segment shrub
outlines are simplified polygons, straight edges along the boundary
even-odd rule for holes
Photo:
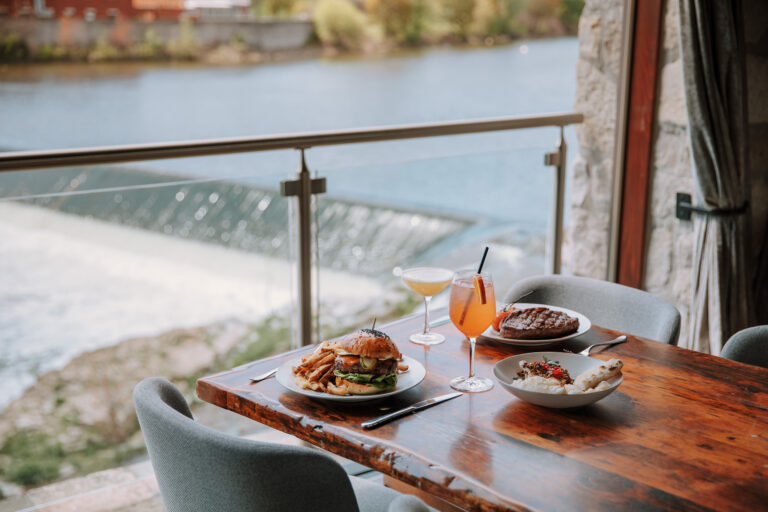
[[[404,40],[412,17],[414,13],[414,0],[367,0],[365,4],[366,10],[373,19],[382,26],[386,35],[400,41]]]
[[[584,0],[562,0],[561,3],[559,16],[560,20],[568,31],[575,33],[577,29],[579,19],[585,3]]]
[[[31,486],[43,484],[56,479],[59,475],[59,468],[64,454],[60,443],[52,442],[45,433],[39,432],[19,431],[6,439],[0,451],[4,455],[9,456],[9,462],[3,472],[6,479],[20,485]]]
[[[120,56],[117,48],[111,44],[106,34],[101,34],[94,48],[88,53],[88,61],[102,61],[115,60]]]
[[[426,31],[427,19],[430,14],[430,10],[426,0],[413,0],[413,4],[411,16],[408,24],[406,28],[404,40],[408,43],[417,43],[422,39],[422,34]]]
[[[28,486],[36,486],[50,482],[59,477],[59,461],[51,459],[42,459],[40,460],[30,460],[12,464],[6,472],[6,478],[10,481],[19,485]]]
[[[470,27],[473,21],[473,17],[475,4],[474,0],[445,0],[443,5],[445,18],[451,24],[454,34],[462,39],[466,39],[469,33]]]
[[[266,15],[281,16],[289,15],[293,13],[296,6],[296,0],[264,0],[261,2],[262,14]]]
[[[543,18],[552,18],[558,16],[560,9],[560,0],[532,0],[527,5],[527,11],[532,17],[540,19]]]
[[[20,35],[13,33],[11,33],[4,36],[0,36],[0,61],[13,61],[24,60],[29,57],[29,49],[25,40]]]
[[[45,61],[60,60],[64,60],[70,58],[69,50],[65,46],[46,44],[39,47],[36,55],[37,59]]]
[[[130,52],[133,56],[141,58],[152,59],[162,57],[164,54],[164,45],[162,40],[151,27],[145,31],[143,41],[132,46]]]
[[[178,37],[171,40],[168,44],[168,53],[175,58],[193,60],[198,56],[198,45],[193,23],[188,19],[182,19],[179,23],[179,32]]]
[[[349,49],[357,49],[361,45],[365,30],[365,16],[359,11],[347,0],[319,0],[314,12],[314,23],[318,36],[323,43],[339,46]]]

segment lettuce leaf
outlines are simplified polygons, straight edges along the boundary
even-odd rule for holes
[[[397,382],[397,375],[394,373],[385,374],[377,376],[370,374],[349,373],[345,373],[335,369],[334,375],[347,380],[358,383],[371,385],[381,390],[387,390],[395,387]]]

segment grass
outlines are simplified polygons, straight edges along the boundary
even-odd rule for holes
[[[263,358],[269,355],[289,350],[291,342],[291,331],[290,318],[283,316],[271,315],[255,327],[251,333],[245,338],[245,342],[238,347],[230,357],[231,364],[224,367],[232,367]]]
[[[19,431],[7,438],[0,449],[0,454],[9,456],[10,461],[7,466],[2,469],[2,473],[7,480],[25,486],[35,486],[55,480],[59,475],[59,469],[65,455],[60,443],[53,441],[45,434],[41,432]]]
[[[134,415],[132,424],[121,425],[120,429],[125,435],[116,442],[109,432],[90,428],[85,439],[78,449],[66,450],[56,438],[43,432],[26,430],[16,432],[5,439],[0,450],[0,475],[4,479],[26,487],[34,487],[54,481],[60,477],[62,467],[74,467],[76,476],[103,470],[123,464],[144,452],[145,448],[139,438],[134,435],[138,432],[139,426]],[[203,375],[224,370],[289,350],[291,345],[291,329],[290,316],[274,314],[252,326],[239,343],[229,353],[220,355],[211,367],[176,383],[188,397],[196,400],[194,392],[197,379]],[[410,313],[421,301],[413,294],[405,294],[403,299],[385,303],[387,314],[378,316],[379,323]],[[333,338],[355,329],[360,325],[350,325],[359,320],[349,319],[349,325],[339,322],[323,326],[323,332],[326,338]],[[50,421],[59,421],[64,432],[68,425],[77,425],[81,423],[77,415],[69,414]],[[54,386],[54,399],[57,407],[66,402],[62,392],[64,384],[58,381]],[[213,343],[216,331],[211,329],[209,344]]]

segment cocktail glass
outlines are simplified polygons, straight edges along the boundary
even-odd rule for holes
[[[401,276],[403,282],[411,289],[424,297],[425,307],[425,316],[424,329],[422,333],[415,333],[410,336],[410,341],[417,344],[426,345],[432,345],[441,343],[445,341],[445,337],[438,333],[431,333],[429,327],[429,314],[428,310],[429,304],[433,296],[439,293],[451,284],[451,280],[453,276],[453,271],[447,269],[434,267],[418,267],[404,270]]]
[[[496,314],[494,288],[491,275],[485,272],[479,273],[472,271],[462,271],[455,274],[452,282],[449,309],[450,318],[453,324],[468,338],[470,347],[469,360],[469,372],[468,376],[457,377],[450,382],[451,387],[459,391],[470,392],[479,392],[488,390],[493,387],[493,381],[487,378],[474,376],[474,357],[476,341],[476,337],[483,333],[491,324]]]

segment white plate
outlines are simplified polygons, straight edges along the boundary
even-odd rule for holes
[[[566,369],[574,380],[583,372],[597,367],[605,363],[606,361],[578,354],[558,352],[531,352],[510,357],[499,361],[494,367],[493,372],[495,377],[506,390],[522,400],[537,405],[550,408],[568,408],[585,406],[598,401],[612,393],[623,381],[623,376],[610,388],[599,391],[591,391],[584,393],[567,395],[555,394],[525,390],[513,386],[511,382],[520,370],[519,364],[521,360],[529,361],[539,361],[545,358],[559,362],[562,368]]]
[[[360,402],[374,400],[399,394],[408,390],[418,385],[425,377],[426,371],[422,364],[414,359],[407,356],[403,356],[403,362],[408,365],[409,369],[406,373],[398,374],[397,386],[391,391],[369,395],[355,395],[341,396],[328,393],[309,390],[301,388],[295,384],[292,368],[300,363],[299,359],[287,362],[278,369],[276,376],[277,381],[286,388],[296,393],[312,398],[340,402]]]
[[[545,307],[555,311],[559,311],[567,314],[570,316],[578,318],[579,324],[577,331],[568,335],[556,338],[534,339],[514,339],[502,337],[499,331],[494,330],[492,326],[485,331],[482,336],[501,343],[518,346],[534,347],[548,345],[570,339],[581,335],[588,331],[591,327],[591,323],[589,319],[582,314],[569,309],[560,307],[540,304],[522,303],[517,303],[514,307],[518,310],[529,309],[539,307]]]

